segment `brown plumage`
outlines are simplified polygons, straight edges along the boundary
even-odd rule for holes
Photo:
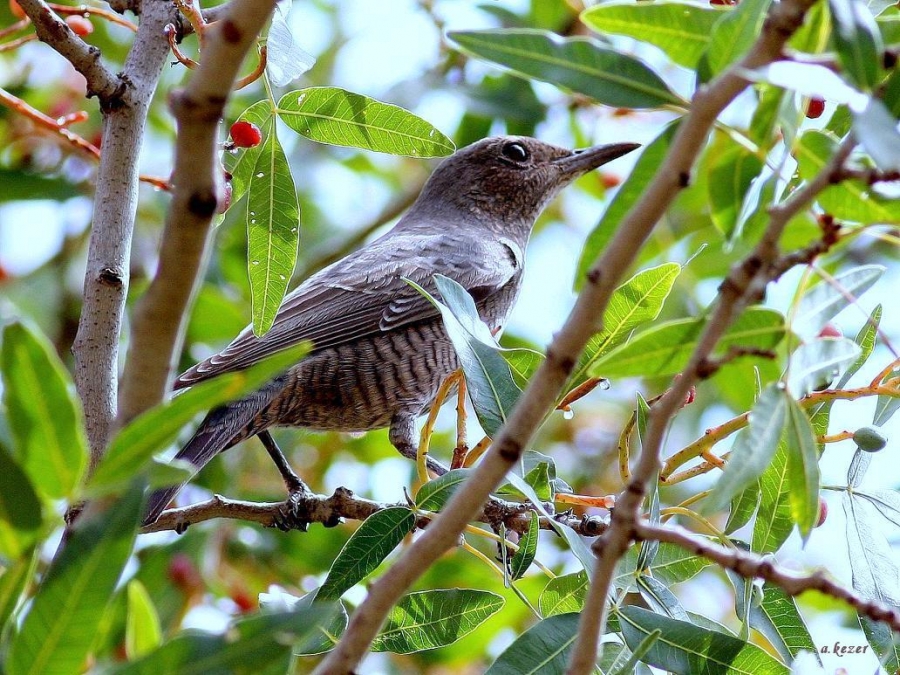
[[[272,426],[293,426],[324,430],[361,431],[390,426],[390,440],[404,456],[415,456],[415,420],[430,405],[442,380],[459,366],[437,310],[402,279],[408,278],[436,294],[432,275],[440,273],[460,283],[475,299],[480,315],[493,331],[500,328],[508,317],[521,287],[527,241],[537,216],[558,191],[579,176],[638,147],[633,143],[613,144],[574,152],[527,137],[494,137],[470,145],[444,161],[431,176],[415,203],[390,231],[367,246],[311,276],[287,296],[269,333],[256,338],[249,327],[221,352],[192,367],[178,378],[174,387],[183,388],[225,372],[243,369],[301,340],[311,340],[315,346],[309,356],[252,395],[211,411],[190,441],[176,456],[201,468],[219,452]],[[152,494],[146,521],[153,522],[180,486]]]

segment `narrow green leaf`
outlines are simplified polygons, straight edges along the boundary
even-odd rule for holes
[[[0,443],[0,553],[14,561],[29,552],[37,537],[43,521],[42,504],[31,483],[29,478]]]
[[[763,473],[759,481],[761,498],[753,528],[752,550],[757,553],[771,553],[778,550],[790,534],[794,526],[790,501],[790,492],[794,487],[788,477],[788,455],[785,443],[782,439],[770,464]]]
[[[636,564],[640,554],[640,547],[635,546],[631,547],[617,568],[613,582],[616,588],[626,589],[632,586],[639,574],[649,575],[669,586],[691,579],[703,569],[710,564],[708,560],[672,544],[661,543],[653,559],[652,563],[643,568],[638,569]]]
[[[763,586],[762,602],[757,606],[751,604],[751,626],[763,634],[776,650],[785,662],[791,662],[801,651],[812,652],[816,661],[821,665],[817,647],[811,636],[803,618],[798,609],[795,600],[779,587],[767,582]]]
[[[515,640],[497,659],[486,672],[486,675],[546,675],[565,672],[569,654],[577,637],[579,614],[567,613],[546,618],[533,626]]]
[[[880,528],[876,524],[871,504],[865,500],[856,499],[851,492],[844,492],[843,497],[843,506],[846,519],[846,533],[848,549],[853,553],[850,557],[853,587],[862,597],[879,601],[889,606],[900,606],[900,586],[897,581],[900,577],[895,555]],[[860,623],[883,668],[890,672],[896,671],[900,666],[900,643],[894,639],[889,628],[885,630],[876,622],[860,617]]]
[[[862,450],[857,446],[848,468],[847,477],[847,482],[849,487],[858,487],[861,483],[871,463],[873,454]]]
[[[750,414],[748,426],[738,435],[725,468],[706,504],[704,511],[711,513],[721,510],[735,497],[759,478],[770,464],[777,448],[784,429],[789,400],[784,391],[777,384],[768,386],[762,393]]]
[[[539,517],[536,511],[532,511],[529,528],[519,540],[519,548],[513,556],[510,563],[510,578],[514,581],[522,577],[530,566],[536,556],[539,533]]]
[[[450,645],[474,630],[504,606],[505,602],[501,596],[486,591],[467,589],[439,589],[412,593],[405,596],[392,608],[384,626],[375,639],[371,647],[372,651],[388,651],[401,654],[406,654]]]
[[[310,343],[303,343],[286,349],[245,370],[225,374],[194,386],[171,400],[146,412],[134,420],[117,434],[86,488],[92,497],[123,489],[133,477],[148,467],[154,454],[162,451],[176,439],[180,431],[200,412],[239,398],[255,389],[301,360],[309,351]]]
[[[210,673],[261,673],[271,666],[276,672],[287,672],[292,646],[311,636],[323,625],[330,623],[336,610],[334,604],[316,605],[294,611],[258,614],[235,622],[223,635],[196,631],[184,631],[141,659],[114,670],[115,675],[156,675],[160,673],[184,675],[206,675]]]
[[[416,508],[427,511],[440,511],[460,485],[464,483],[471,473],[472,469],[454,469],[445,474],[423,484],[415,496]]]
[[[900,133],[897,129],[897,119],[879,99],[871,98],[863,111],[853,111],[853,129],[857,139],[872,158],[879,169],[886,172],[900,172]]]
[[[758,481],[746,487],[732,499],[731,506],[728,519],[723,530],[726,534],[730,534],[741,528],[750,521],[757,509],[760,501],[760,492]]]
[[[846,180],[837,185],[832,185],[819,194],[818,201],[822,208],[837,219],[863,223],[900,224],[900,201],[883,197],[860,180]],[[828,133],[811,129],[803,134],[795,148],[801,177],[809,182],[821,170],[837,150],[837,140]]]
[[[556,577],[547,582],[539,597],[539,608],[542,616],[547,617],[574,612],[580,612],[584,604],[588,587],[588,575],[584,570],[577,572]]]
[[[873,16],[864,3],[859,0],[829,0],[828,4],[834,26],[833,39],[839,61],[845,74],[863,89],[871,90],[879,81],[883,72],[880,65],[883,48],[880,31]]]
[[[632,340],[608,352],[596,360],[590,368],[590,374],[596,377],[662,376],[678,373],[686,366],[705,325],[705,319],[683,319],[658,324],[634,336]],[[776,311],[764,308],[750,308],[743,313],[728,330],[717,345],[717,352],[722,353],[733,347],[771,349],[779,343],[784,334],[783,316]]]
[[[303,640],[294,645],[293,654],[300,656],[314,656],[324,654],[332,650],[346,630],[349,623],[349,616],[346,609],[341,602],[337,602],[329,620],[319,621],[315,630],[306,635]]]
[[[818,513],[819,491],[819,474],[818,455],[815,436],[808,417],[797,401],[787,395],[787,412],[785,422],[785,440],[788,453],[788,474],[792,488],[789,492],[792,517],[797,524],[802,538],[806,540],[816,523]]]
[[[299,241],[300,211],[289,164],[275,131],[273,120],[268,126],[262,149],[257,157],[250,180],[247,211],[248,251],[248,269],[251,297],[251,309],[254,333],[258,336],[265,334],[271,327],[285,294],[296,263]]]
[[[445,327],[456,351],[466,379],[469,396],[482,427],[489,436],[494,437],[506,421],[508,415],[521,392],[515,384],[508,365],[486,325],[481,321],[473,300],[466,290],[455,281],[441,275],[435,275],[434,280],[444,302],[438,302],[423,289],[410,282],[414,286],[438,308],[443,318]]]
[[[156,649],[162,642],[162,633],[159,617],[151,599],[144,585],[139,581],[135,579],[128,583],[127,590],[127,614],[125,630],[125,647],[129,660],[134,660]]]
[[[662,133],[643,149],[627,179],[619,188],[615,196],[606,209],[599,223],[589,234],[579,260],[574,285],[574,291],[580,291],[585,282],[587,273],[615,234],[621,221],[643,194],[647,186],[655,176],[661,163],[678,128],[677,121],[666,127]]]
[[[664,264],[639,272],[615,290],[611,297],[604,315],[602,330],[591,337],[578,364],[572,373],[562,392],[567,392],[585,381],[593,363],[605,354],[628,339],[634,329],[647,322],[656,319],[682,268],[678,263],[664,263]]]
[[[377,512],[365,520],[346,543],[334,561],[325,581],[316,594],[316,601],[337,600],[350,588],[368,576],[402,541],[414,528],[416,520],[415,515],[411,510],[404,507],[390,507]]]
[[[121,499],[90,520],[79,524],[61,552],[53,561],[10,648],[7,672],[11,675],[63,675],[81,672],[119,578],[131,553],[143,503],[141,486],[134,485]]]
[[[833,284],[823,280],[804,293],[797,306],[792,324],[793,329],[803,337],[812,337],[818,334],[823,327],[851,303],[851,298],[859,298],[880,279],[885,270],[884,266],[871,264],[859,266],[835,276]]]
[[[515,384],[520,388],[524,390],[531,378],[545,358],[543,354],[530,349],[518,348],[512,349],[504,349],[501,353],[506,360],[510,367]]]
[[[278,117],[290,128],[313,141],[398,155],[425,157],[440,157],[452,154],[455,148],[453,142],[425,120],[400,107],[380,102],[371,98],[335,87],[313,87],[291,92],[283,96],[278,104]]]
[[[39,555],[33,550],[27,555],[22,555],[7,566],[0,578],[0,624],[4,629],[11,625],[9,622],[20,607],[20,603],[24,600],[23,595],[29,583],[33,578]]]
[[[634,650],[639,648],[647,636],[659,631],[660,635],[643,657],[643,662],[678,675],[693,675],[697,673],[719,673],[756,675],[761,672],[770,675],[788,675],[789,669],[759,647],[730,636],[700,627],[688,622],[672,619],[632,605],[619,609],[619,617],[623,636],[627,645]]]
[[[35,330],[22,323],[10,323],[3,329],[0,353],[0,371],[3,377],[3,398],[14,443],[14,459],[29,477],[34,488],[41,494],[54,499],[70,497],[81,477],[87,458],[87,443],[83,425],[81,409],[68,374],[49,341]]]
[[[861,352],[860,347],[854,342],[845,338],[816,338],[799,346],[791,356],[788,383],[789,390],[797,397],[803,397],[815,390],[827,387],[848,367],[857,360]]]
[[[715,143],[710,147],[709,156],[706,166],[708,172],[707,187],[709,198],[710,216],[714,224],[726,238],[733,239],[744,200],[752,181],[758,177],[763,167],[763,161],[752,151],[725,133],[718,135]]]
[[[713,26],[722,15],[722,11],[716,8],[685,3],[662,1],[636,3],[616,1],[596,5],[582,12],[581,18],[584,23],[598,32],[626,36],[655,45],[664,51],[673,62],[691,69],[695,68],[702,54],[709,46]]]
[[[549,82],[557,86],[586,95],[605,105],[641,109],[661,107],[667,105],[685,105],[684,101],[671,90],[661,78],[642,61],[601,45],[594,40],[582,38],[563,38],[544,31],[528,29],[509,29],[480,31],[451,31],[447,37],[466,53],[501,65],[522,76]]]
[[[664,584],[658,580],[647,575],[640,575],[637,579],[637,587],[641,596],[653,610],[671,618],[689,622],[690,618],[678,599],[672,591]]]
[[[643,639],[633,652],[625,646],[622,647],[617,657],[608,670],[608,675],[628,675],[637,672],[637,666],[644,658],[647,653],[656,641],[661,636],[661,631],[653,631]],[[606,650],[613,646],[614,643],[604,643],[603,648],[604,652],[602,656],[606,656]]]
[[[744,0],[718,19],[712,30],[710,45],[707,54],[709,66],[713,75],[720,73],[744,55],[755,41],[760,33],[771,0]]]

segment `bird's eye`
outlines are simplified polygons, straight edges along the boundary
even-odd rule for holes
[[[511,142],[504,145],[501,151],[503,156],[510,160],[518,163],[526,161],[530,155],[522,143],[515,142]]]

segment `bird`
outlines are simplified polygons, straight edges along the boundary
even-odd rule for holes
[[[525,136],[499,136],[482,139],[455,152],[436,167],[410,208],[387,233],[306,279],[286,296],[269,331],[258,337],[249,326],[220,352],[191,367],[176,379],[173,389],[182,389],[224,373],[244,369],[273,354],[308,339],[313,349],[296,364],[248,396],[211,410],[175,458],[189,461],[198,471],[219,453],[252,436],[259,436],[281,472],[290,491],[299,489],[298,481],[268,431],[275,425],[355,432],[389,427],[389,440],[404,457],[416,457],[415,421],[429,409],[442,381],[460,365],[437,308],[407,282],[411,280],[439,298],[433,276],[439,273],[461,284],[473,298],[481,318],[495,334],[505,323],[520,293],[525,265],[525,249],[538,216],[559,191],[579,177],[640,147],[635,143],[611,143],[574,151]],[[176,485],[153,492],[148,501],[144,524],[153,523],[183,485]]]

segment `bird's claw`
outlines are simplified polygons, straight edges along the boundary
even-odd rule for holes
[[[308,510],[305,503],[305,498],[307,495],[306,490],[290,491],[288,498],[279,506],[273,518],[273,526],[280,530],[285,532],[293,530],[298,530],[302,532],[307,532],[311,521],[308,517]]]

